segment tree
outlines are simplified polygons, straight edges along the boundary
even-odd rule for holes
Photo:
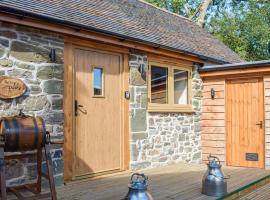
[[[205,23],[205,19],[207,12],[207,10],[209,6],[212,1],[213,0],[205,0],[203,1],[202,1],[199,11],[198,17],[197,19],[197,23],[199,26],[204,27]]]
[[[149,2],[166,9],[189,18],[196,22],[199,26],[204,27],[217,38],[220,40],[237,53],[244,59],[249,61],[254,60],[259,60],[270,59],[267,50],[267,45],[270,40],[270,0],[146,0]]]
[[[157,6],[160,7],[167,9],[173,12],[187,17],[196,21],[199,26],[203,27],[205,23],[206,16],[208,8],[212,1],[213,0],[195,0],[191,1],[185,0],[147,0],[148,2]]]
[[[249,0],[241,5],[236,5],[230,10],[224,10],[213,17],[206,26],[207,30],[237,53],[244,59],[248,61],[257,60],[262,60],[269,59],[268,49],[267,45],[270,40],[270,2],[258,1],[253,0]]]

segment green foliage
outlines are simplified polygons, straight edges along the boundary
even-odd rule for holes
[[[176,13],[180,13],[180,11],[183,7],[186,2],[185,0],[171,0],[170,4],[171,2],[171,5],[172,11]]]
[[[213,0],[207,11],[206,22],[205,28],[217,38],[241,56],[243,59],[248,61],[270,59],[267,50],[267,44],[270,40],[270,0]],[[203,0],[147,0],[147,1],[156,5],[167,9],[171,11],[196,20],[196,13]]]
[[[162,8],[165,8],[166,6],[166,0],[146,0],[147,2]]]
[[[259,3],[254,0],[250,0],[245,3],[241,5],[237,5],[229,11],[228,10],[224,10],[216,16],[212,18],[208,24],[207,23],[207,28],[211,33],[237,53],[244,59],[248,61],[269,59],[269,55],[267,49],[267,45],[270,40],[270,3]]]
[[[186,2],[186,0],[145,0],[148,2],[159,7],[168,9],[169,10],[175,13],[180,13],[180,11],[183,7]]]

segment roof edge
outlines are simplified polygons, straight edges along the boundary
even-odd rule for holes
[[[206,56],[196,53],[184,50],[174,48],[162,45],[155,43],[148,42],[143,40],[116,33],[100,29],[98,29],[93,27],[85,26],[65,20],[60,19],[52,17],[45,15],[40,15],[35,13],[27,12],[17,9],[0,5],[0,10],[5,13],[14,15],[20,17],[27,17],[35,19],[42,20],[49,22],[51,22],[62,25],[71,27],[75,29],[82,29],[84,30],[91,31],[103,34],[113,36],[120,39],[125,39],[131,41],[149,45],[155,48],[159,48],[163,49],[180,53],[185,53],[187,54],[196,56],[204,61],[207,61],[222,64],[226,64],[230,63],[230,62],[216,58]]]
[[[260,60],[262,61],[257,61],[245,62],[232,64],[214,65],[204,66],[200,68],[199,69],[200,72],[216,71],[225,70],[242,69],[250,68],[255,67],[261,67],[270,66],[270,60]]]

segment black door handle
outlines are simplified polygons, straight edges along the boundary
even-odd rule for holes
[[[74,105],[75,112],[75,116],[79,115],[78,114],[78,103],[76,99]]]
[[[79,101],[75,100],[75,106],[74,104],[75,108],[75,116],[78,116],[78,110],[82,112],[83,114],[87,114],[87,110],[83,109],[80,109],[84,107],[83,105],[78,104],[78,102]]]
[[[263,129],[263,121],[259,121],[261,122],[256,124],[257,125],[259,125],[261,129],[262,127]]]

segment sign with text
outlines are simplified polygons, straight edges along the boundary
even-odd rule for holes
[[[5,99],[9,99],[18,97],[24,94],[26,90],[26,86],[24,82],[21,80],[16,78],[4,76],[0,76],[0,98]]]

